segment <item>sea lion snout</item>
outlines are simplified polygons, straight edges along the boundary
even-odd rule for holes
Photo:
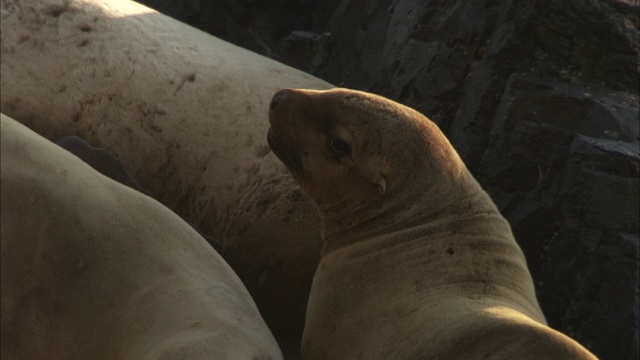
[[[291,89],[281,89],[275,93],[270,104],[270,112],[275,110],[276,108],[282,104],[286,103],[289,99],[290,97]]]
[[[274,153],[290,170],[300,170],[301,166],[294,147],[290,143],[290,125],[285,124],[291,116],[284,116],[287,112],[286,108],[291,108],[287,104],[291,103],[292,93],[295,91],[291,89],[282,89],[275,93],[270,104],[269,113],[269,121],[271,126],[268,131],[267,136],[267,142]]]
[[[276,92],[272,98],[269,108],[269,121],[271,126],[277,128],[282,126],[275,123],[277,122],[282,122],[285,114],[291,109],[292,97],[295,90],[287,88],[288,89],[282,89]]]

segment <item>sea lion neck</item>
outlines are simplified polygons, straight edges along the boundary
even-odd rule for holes
[[[322,224],[322,236],[324,243],[323,254],[348,245],[364,242],[370,239],[385,236],[393,237],[398,235],[399,230],[411,228],[422,229],[418,233],[428,238],[433,233],[442,231],[436,226],[429,226],[466,214],[475,212],[479,214],[498,214],[497,208],[491,203],[487,203],[488,196],[466,169],[454,179],[449,178],[446,182],[438,183],[431,183],[429,187],[416,187],[404,186],[402,196],[393,196],[391,200],[385,201],[370,202],[356,213],[338,213],[327,216],[320,215]],[[457,206],[451,206],[452,202]]]

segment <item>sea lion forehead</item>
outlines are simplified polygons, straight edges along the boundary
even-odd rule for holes
[[[355,90],[338,88],[327,90],[287,89],[280,91],[274,96],[274,100],[279,103],[285,102],[292,103],[308,117],[326,125],[339,125],[347,127],[364,125],[365,123],[376,122],[394,123],[402,122],[409,109],[380,96]]]
[[[414,110],[377,95],[354,90],[338,88],[328,90],[318,91],[314,90],[292,89],[292,100],[296,99],[295,103],[305,114],[307,123],[313,123],[313,127],[325,129],[322,131],[330,136],[335,135],[340,139],[348,141],[356,153],[366,152],[385,153],[385,148],[397,153],[399,149],[406,148],[411,149],[410,153],[404,155],[405,157],[414,152],[421,152],[424,148],[424,138],[419,135],[424,130],[426,118]],[[392,157],[394,154],[386,154]]]
[[[402,122],[400,113],[395,104],[371,94],[345,89],[334,89],[318,92],[318,105],[321,121],[325,122],[331,133],[341,136],[345,140],[349,140],[362,144],[377,144],[390,127],[396,126]]]
[[[392,120],[397,119],[401,116],[403,106],[376,95],[353,90],[337,88],[318,92],[321,96],[326,97],[327,107],[331,105],[339,111],[339,115],[347,121],[361,119],[365,121],[372,121],[374,118]],[[345,112],[352,115],[361,115],[356,118],[345,116]]]

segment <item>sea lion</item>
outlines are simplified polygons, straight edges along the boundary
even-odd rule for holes
[[[153,194],[142,188],[129,173],[119,159],[109,152],[104,149],[94,147],[90,145],[82,139],[76,136],[66,136],[53,142],[78,157],[94,169],[106,176],[122,184],[154,198]],[[202,233],[194,224],[189,223],[214,249],[224,256],[224,250],[221,244],[217,240],[210,236]]]
[[[111,153],[104,149],[93,147],[82,139],[76,136],[67,136],[53,141],[58,145],[76,156],[93,168],[102,174],[120,183],[145,194],[150,196],[153,195],[141,187],[133,178],[125,168],[123,164]]]
[[[515,241],[508,223],[501,215],[492,201],[475,180],[449,142],[435,124],[416,111],[376,95],[343,89],[320,91],[286,89],[276,93],[270,106],[268,140],[272,149],[316,205],[322,224],[323,247],[321,260],[312,283],[302,344],[302,359],[596,359],[585,348],[567,336],[548,327],[535,296],[533,283],[522,252]]]
[[[100,174],[78,158],[11,119],[1,115],[0,139],[1,190],[0,207],[2,222],[0,239],[1,245],[0,358],[7,359],[282,359],[280,350],[244,285],[222,258],[183,220],[155,200]]]
[[[107,150],[119,159],[139,185],[154,194],[160,202],[222,243],[226,258],[248,287],[279,342],[291,337],[294,348],[299,348],[308,293],[322,243],[319,235],[320,223],[313,206],[291,179],[286,169],[270,151],[264,139],[267,129],[266,112],[274,92],[288,86],[322,89],[333,87],[324,81],[211,36],[132,1],[120,0],[33,0],[22,2],[2,1],[0,110],[48,139],[71,135],[79,136],[93,146]]]

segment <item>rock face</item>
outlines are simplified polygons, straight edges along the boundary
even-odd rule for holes
[[[513,226],[515,235],[527,255],[531,271],[537,282],[539,298],[551,326],[571,335],[603,359],[629,359],[638,357],[639,216],[638,201],[639,154],[638,141],[638,2],[621,0],[529,1],[344,0],[212,1],[184,1],[179,9],[172,1],[148,0],[149,5],[226,39],[312,73],[337,85],[378,93],[413,107],[438,123]]]
[[[637,354],[638,288],[638,160],[638,116],[637,97],[626,93],[598,92],[584,87],[514,75],[509,82],[493,122],[490,140],[480,163],[480,179],[511,223],[516,237],[526,254],[532,274],[536,280],[538,298],[550,324],[582,342],[602,358],[632,358]]]

